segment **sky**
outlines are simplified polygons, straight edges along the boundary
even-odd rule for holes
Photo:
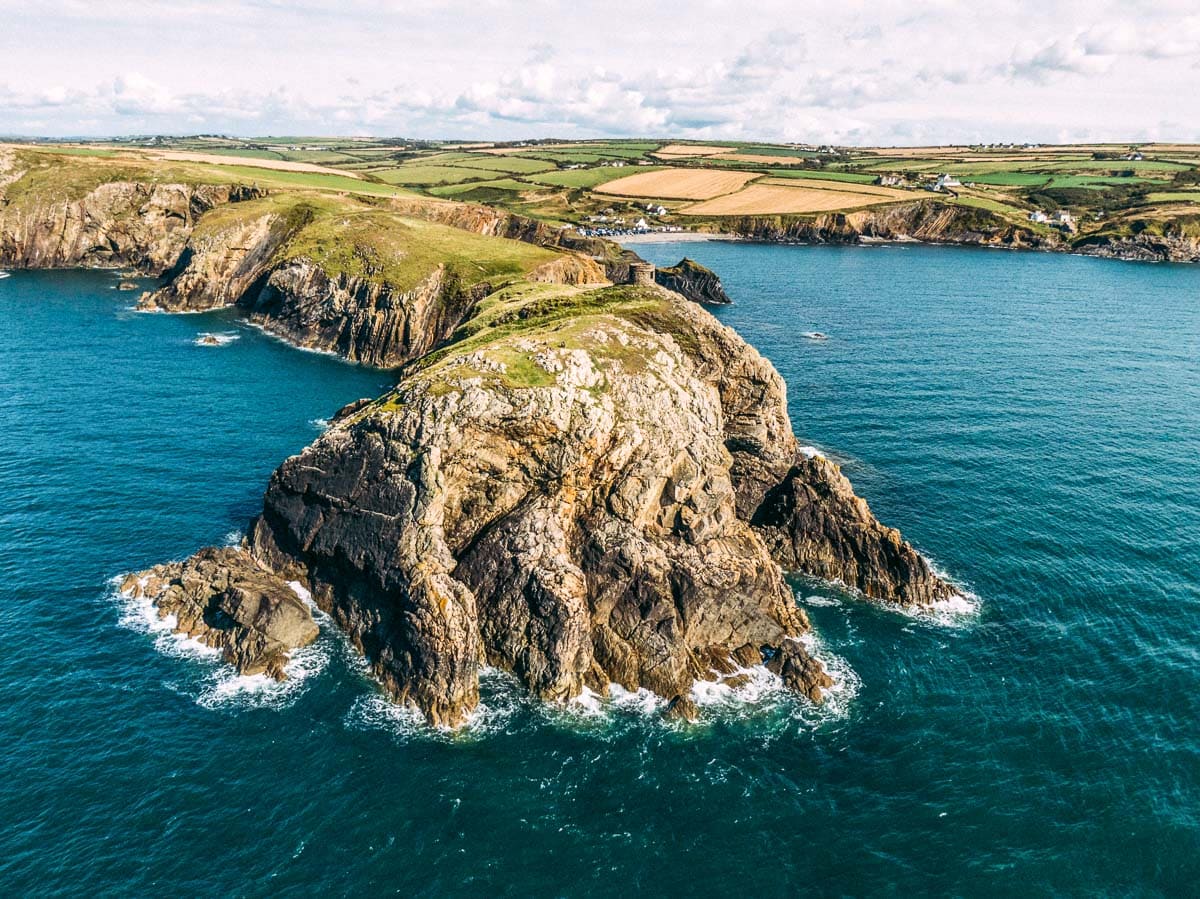
[[[634,136],[877,145],[911,145],[979,142],[1200,141],[1200,1],[1014,0],[997,5],[974,2],[727,2],[432,0],[202,0],[153,3],[134,0],[0,0],[0,136],[113,136],[143,134],[330,135],[492,140]]]

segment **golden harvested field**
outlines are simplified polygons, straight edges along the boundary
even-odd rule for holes
[[[730,148],[726,147],[697,145],[682,145],[672,144],[661,148],[652,155],[663,157],[702,157],[713,156],[729,152]]]
[[[912,199],[912,195],[899,192],[878,193],[845,189],[845,185],[838,184],[839,189],[827,189],[771,183],[752,184],[738,193],[722,196],[684,208],[681,212],[687,215],[742,215],[822,212],[863,207],[905,199]]]
[[[680,199],[705,200],[738,191],[748,182],[758,177],[756,173],[720,170],[675,168],[637,174],[612,181],[593,188],[594,192],[617,196],[659,199]]]
[[[270,169],[280,171],[331,174],[360,179],[360,175],[350,171],[333,169],[328,166],[299,162],[292,162],[259,158],[187,151],[157,150],[153,151],[134,151],[154,158],[167,160]]]
[[[740,153],[723,153],[708,158],[748,163],[772,165],[801,165],[806,161],[800,157],[780,156]]]

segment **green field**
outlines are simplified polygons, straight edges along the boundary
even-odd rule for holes
[[[655,171],[663,166],[640,166],[632,171],[628,168],[599,167],[569,170],[558,170],[530,176],[526,180],[544,185],[572,188],[590,188],[631,174]]]
[[[441,197],[459,197],[481,189],[490,191],[507,192],[518,192],[536,189],[536,185],[512,179],[497,179],[489,181],[482,181],[435,188],[428,191],[433,195]]]
[[[815,179],[869,184],[874,182],[877,176],[868,173],[813,169],[768,169],[771,178]]]
[[[475,180],[485,180],[492,176],[488,172],[458,167],[412,164],[386,169],[372,169],[370,173],[375,177],[390,184],[419,185],[435,185],[454,184]]]
[[[470,158],[459,161],[454,164],[466,168],[513,174],[531,174],[554,170],[554,164],[548,161],[520,156],[487,156],[477,155]]]
[[[592,192],[607,182],[664,168],[651,154],[667,144],[718,146],[730,153],[764,157],[752,162],[695,157],[674,160],[674,167],[741,171],[797,183],[809,179],[868,185],[882,175],[902,175],[908,182],[904,198],[986,211],[1027,229],[1049,234],[1026,220],[1028,209],[1073,211],[1082,235],[1099,233],[1100,228],[1142,229],[1175,216],[1180,207],[1164,205],[1160,212],[1146,212],[1152,204],[1200,203],[1200,146],[1102,145],[973,148],[941,147],[906,149],[826,148],[825,153],[758,141],[650,140],[604,140],[497,145],[403,139],[357,140],[323,137],[268,137],[264,138],[142,138],[84,147],[63,146],[57,152],[100,157],[126,149],[185,149],[249,159],[300,161],[329,167],[330,174],[285,172],[237,165],[190,168],[197,176],[216,181],[238,180],[270,187],[300,187],[384,197],[416,194],[490,204],[558,224],[581,224],[610,209],[627,218],[644,214],[637,200]],[[927,190],[941,172],[981,187],[934,194]],[[695,226],[679,213],[680,203],[668,204],[663,223]],[[131,153],[113,159],[133,168],[140,163]],[[1138,149],[1144,159],[1121,159]],[[354,172],[364,177],[358,181],[338,172]]]

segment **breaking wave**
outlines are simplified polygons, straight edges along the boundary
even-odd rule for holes
[[[120,592],[119,585],[125,576],[118,576],[111,581],[112,594],[120,609],[119,625],[133,631],[151,636],[156,650],[166,656],[195,663],[200,676],[187,682],[170,682],[165,684],[169,689],[188,697],[204,708],[287,708],[302,695],[311,679],[326,670],[333,655],[334,640],[328,632],[328,618],[313,605],[307,591],[293,583],[293,590],[312,607],[321,632],[316,641],[308,646],[293,651],[284,669],[287,678],[281,682],[264,674],[242,675],[222,659],[222,651],[187,635],[174,632],[179,622],[174,614],[162,615],[150,599]]]
[[[192,343],[197,346],[209,347],[216,346],[226,346],[240,339],[241,335],[235,332],[201,332]]]

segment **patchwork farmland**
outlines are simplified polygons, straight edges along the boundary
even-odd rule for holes
[[[754,216],[799,217],[904,204],[975,211],[981,229],[1017,228],[1032,236],[1064,233],[1073,240],[1142,233],[1200,233],[1200,146],[1177,144],[1035,146],[843,147],[755,142],[663,140],[555,140],[503,143],[357,139],[290,136],[246,139],[212,137],[152,138],[57,146],[58,152],[135,156],[144,154],[219,165],[262,185],[306,186],[383,197],[417,195],[494,205],[556,225],[606,233],[659,229],[724,230],[727,220]]]

